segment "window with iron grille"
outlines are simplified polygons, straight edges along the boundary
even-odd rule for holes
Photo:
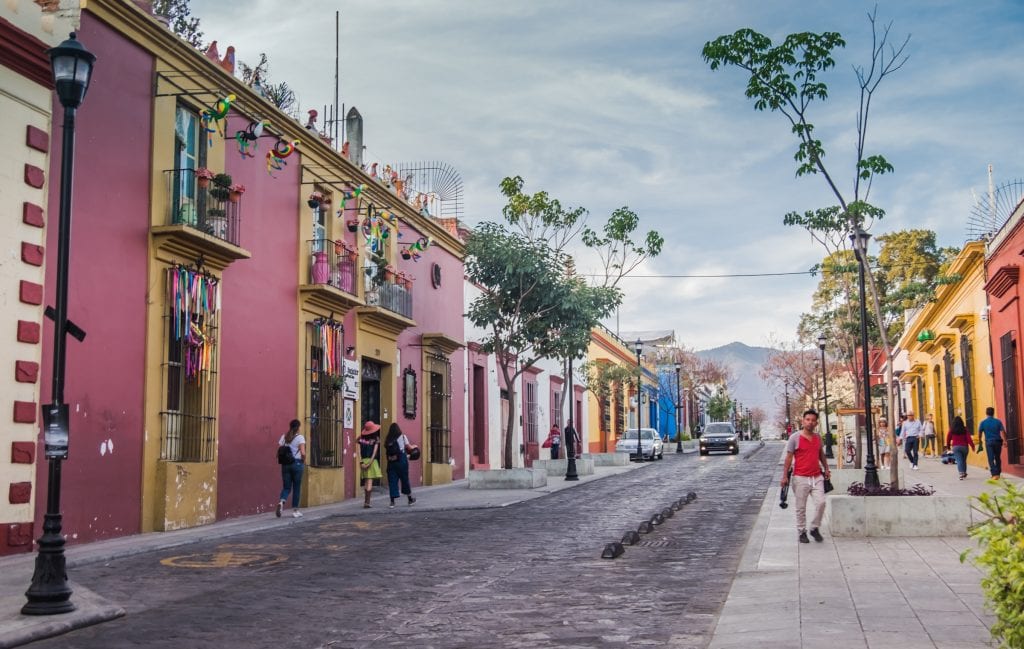
[[[625,407],[625,387],[620,385],[616,391],[615,414],[615,418],[616,426],[615,433],[617,437],[621,436],[625,429],[625,415],[624,411]]]
[[[306,369],[308,397],[307,419],[308,458],[310,466],[329,468],[341,466],[341,433],[343,425],[343,401],[342,397],[344,333],[342,324],[329,319],[318,319],[306,325],[307,347]]]
[[[534,382],[526,382],[526,442],[531,443],[537,442],[538,436],[538,414],[537,391],[537,384]]]
[[[427,373],[429,389],[429,398],[428,402],[429,412],[427,418],[430,441],[429,462],[437,464],[447,464],[451,455],[451,365],[449,359],[441,354],[430,354],[427,358]]]
[[[552,412],[552,423],[560,429],[564,428],[563,427],[562,398],[562,393],[559,389],[552,392],[552,402],[550,408]]]
[[[167,270],[167,307],[165,313],[165,340],[162,370],[165,385],[160,459],[181,462],[211,462],[215,459],[217,405],[217,342],[219,311],[219,281],[209,275],[181,267],[174,267]]]

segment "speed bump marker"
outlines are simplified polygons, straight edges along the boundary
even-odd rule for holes
[[[211,568],[218,569],[244,567],[260,567],[272,565],[286,561],[288,556],[279,554],[256,552],[237,552],[223,551],[221,552],[192,554],[165,558],[161,560],[161,564],[172,567],[193,568]]]

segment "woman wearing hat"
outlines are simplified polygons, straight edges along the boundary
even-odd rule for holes
[[[364,508],[370,508],[371,495],[374,479],[380,479],[382,475],[379,462],[380,436],[380,426],[372,421],[366,421],[359,437],[360,459],[360,477],[364,485]]]

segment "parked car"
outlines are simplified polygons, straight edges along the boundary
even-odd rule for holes
[[[640,428],[640,435],[641,451],[643,459],[663,459],[663,441],[654,428]],[[617,442],[616,447],[616,452],[629,453],[631,458],[637,457],[637,429],[626,430],[624,434]]]
[[[713,451],[725,451],[734,454],[738,454],[739,450],[738,445],[738,437],[735,429],[732,423],[728,422],[713,422],[706,425],[700,438],[699,447],[700,455],[707,455]]]

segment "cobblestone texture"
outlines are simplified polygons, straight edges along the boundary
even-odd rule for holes
[[[499,509],[423,512],[405,507],[388,516],[346,516],[234,537],[227,542],[203,543],[77,568],[73,579],[127,608],[127,617],[32,645],[39,648],[372,647],[705,647],[736,570],[745,541],[776,469],[778,453],[770,449],[747,456],[667,456],[641,469],[555,493],[550,496]],[[616,560],[600,560],[601,549],[691,490],[699,496]]]

